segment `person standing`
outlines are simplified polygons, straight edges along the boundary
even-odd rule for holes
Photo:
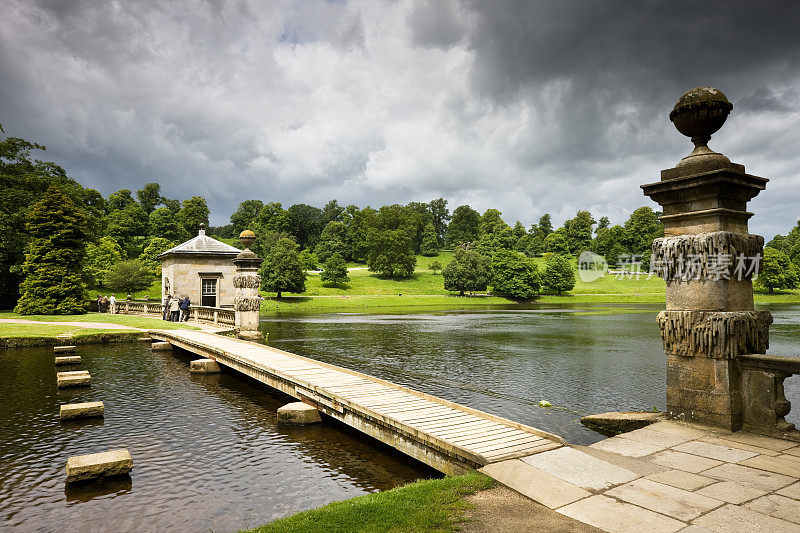
[[[185,322],[189,320],[190,299],[187,295],[185,298],[181,300],[180,304],[181,314],[180,320]]]
[[[170,301],[170,321],[174,322],[178,322],[179,320],[180,306],[179,301],[177,297],[173,297]]]
[[[115,314],[116,312],[116,299],[114,294],[111,294],[109,298],[109,302],[110,306],[109,309],[111,314]]]
[[[170,301],[172,297],[169,293],[165,298],[163,304],[163,320],[169,320],[170,312]]]
[[[103,313],[107,313],[108,311],[109,301],[107,296],[103,295],[101,299],[100,305],[101,307],[100,312]]]

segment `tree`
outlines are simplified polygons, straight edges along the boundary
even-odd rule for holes
[[[181,208],[181,202],[176,199],[172,199],[165,197],[161,197],[161,204],[162,204],[175,214],[178,214]]]
[[[339,222],[343,222],[343,216],[346,210],[339,205],[337,199],[332,199],[324,207],[321,214],[322,222],[321,220],[322,227],[333,221]]]
[[[551,218],[549,214],[544,214],[539,220],[538,224],[533,224],[529,233],[533,238],[533,242],[527,247],[526,253],[531,256],[544,254],[546,250],[546,239],[553,232],[552,227]]]
[[[791,289],[796,287],[799,281],[797,268],[786,253],[766,246],[756,282],[761,286],[768,289],[769,294],[773,294],[775,289]]]
[[[664,228],[658,218],[660,213],[655,212],[649,207],[641,207],[633,212],[624,225],[625,236],[623,244],[628,251],[633,254],[641,255],[651,250],[652,246],[653,240],[664,235]]]
[[[177,220],[184,228],[189,235],[197,236],[201,224],[208,227],[210,211],[204,198],[199,196],[193,196],[192,198],[183,201],[181,208],[177,216]]]
[[[152,238],[161,238],[171,242],[183,242],[187,240],[188,234],[184,226],[180,223],[175,215],[167,207],[161,207],[150,213],[148,223],[148,235]]]
[[[513,250],[518,239],[511,227],[503,223],[495,226],[491,232],[482,233],[475,245],[475,249],[484,256],[491,257],[499,250]]]
[[[118,292],[129,293],[135,297],[135,293],[149,289],[153,281],[153,275],[149,269],[138,259],[121,261],[112,267],[106,278],[106,285],[112,290]]]
[[[113,266],[123,259],[123,250],[113,238],[109,237],[101,237],[96,244],[89,241],[86,247],[86,260],[83,269],[83,273],[84,281],[90,286],[98,286],[102,287],[108,274]]]
[[[498,250],[492,258],[491,263],[493,293],[505,295],[517,299],[531,299],[538,293],[541,281],[538,267],[533,259],[519,252],[508,250]]]
[[[260,267],[261,283],[262,290],[277,293],[277,298],[281,298],[282,292],[305,293],[306,274],[301,263],[296,244],[291,239],[281,238],[276,242]]]
[[[562,292],[571,290],[575,285],[575,275],[573,267],[570,260],[566,257],[558,254],[551,254],[546,261],[546,267],[542,279],[543,285],[547,290],[554,291],[560,296]]]
[[[23,268],[25,278],[20,287],[20,297],[14,311],[25,315],[36,314],[81,314],[86,312],[85,289],[80,275],[85,257],[85,218],[82,211],[73,200],[56,186],[50,186],[39,201],[35,204],[28,215],[26,228],[31,237]]]
[[[625,237],[625,231],[621,225],[615,225],[611,227],[599,227],[591,249],[596,253],[605,257],[608,262],[612,264],[616,264],[617,259],[620,254],[628,253],[624,247]]]
[[[306,248],[301,251],[299,255],[300,256],[300,260],[304,270],[317,270],[318,266],[318,262],[317,258],[315,254],[311,252]]]
[[[473,250],[458,250],[455,254],[453,260],[442,270],[445,290],[460,292],[459,295],[463,296],[465,292],[483,291],[487,290],[491,275],[489,259]]]
[[[111,211],[106,218],[107,224],[106,234],[114,239],[123,249],[128,257],[137,257],[141,252],[144,241],[148,231],[148,227],[149,219],[147,214],[141,206],[135,202],[127,204],[123,209],[116,209]]]
[[[348,271],[344,260],[338,253],[334,253],[324,264],[323,271],[320,275],[321,280],[326,283],[332,283],[338,286],[349,281]]]
[[[136,194],[140,204],[144,210],[148,215],[154,211],[155,207],[161,203],[161,186],[157,183],[147,183],[142,189],[137,191]]]
[[[110,194],[106,202],[106,208],[109,213],[116,210],[123,210],[136,203],[132,195],[131,189],[122,189]]]
[[[345,257],[348,255],[346,245],[347,233],[347,229],[344,223],[336,221],[331,221],[326,225],[321,234],[315,250],[318,260],[324,263],[330,257],[335,254]]]
[[[407,215],[413,222],[414,228],[412,237],[414,253],[421,253],[421,247],[424,236],[426,226],[433,223],[433,217],[430,211],[429,203],[411,202],[406,207]]]
[[[563,232],[561,230],[549,234],[545,240],[545,251],[548,253],[553,253],[561,255],[567,255],[571,253],[566,239]]]
[[[294,236],[297,243],[300,248],[312,248],[316,245],[324,226],[322,223],[322,210],[316,207],[305,204],[295,204],[288,208],[289,224],[289,232]]]
[[[439,250],[438,245],[438,238],[433,224],[430,223],[426,225],[423,235],[422,243],[420,249],[422,255],[430,257],[438,255]]]
[[[368,253],[367,264],[370,270],[389,277],[400,278],[412,276],[416,261],[413,245],[413,237],[417,223],[417,213],[407,208],[396,204],[389,206],[383,206],[373,218],[367,236]]]
[[[346,210],[349,219],[346,225],[347,229],[346,242],[346,249],[349,255],[345,257],[352,261],[366,263],[369,251],[367,240],[367,236],[369,229],[372,225],[373,219],[377,213],[374,209],[368,207],[361,209],[354,205],[349,205]]]
[[[156,257],[174,247],[178,242],[173,241],[160,237],[151,237],[147,242],[139,259],[153,276],[161,276],[162,270],[161,262]]]
[[[450,222],[447,228],[447,241],[451,246],[455,246],[476,241],[478,237],[478,234],[481,218],[480,214],[468,205],[462,205],[455,209]]]
[[[437,260],[433,260],[428,266],[429,268],[433,273],[435,276],[437,270],[440,271],[442,270],[442,266],[440,262]]]
[[[502,213],[496,209],[487,209],[481,217],[479,227],[479,236],[496,233],[500,231],[504,228],[509,227],[502,218]]]
[[[448,222],[451,218],[449,210],[447,208],[447,201],[443,198],[439,198],[429,202],[429,208],[433,218],[433,223],[438,241],[438,247],[441,249],[445,242]]]
[[[588,211],[580,210],[573,219],[565,221],[563,228],[568,248],[571,254],[576,255],[582,251],[587,250],[591,247],[593,231],[593,226],[596,222]]]
[[[245,200],[238,205],[237,211],[230,216],[230,222],[234,228],[234,232],[237,236],[243,231],[247,229],[253,229],[254,222],[264,205],[262,201],[258,200]]]

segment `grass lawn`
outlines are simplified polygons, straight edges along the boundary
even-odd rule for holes
[[[134,297],[137,299],[147,299],[156,301],[160,301],[161,297],[161,278],[159,277],[153,280],[149,289],[148,290],[136,293]],[[87,287],[87,293],[90,299],[96,300],[98,295],[104,295],[109,296],[113,293],[118,301],[125,301],[127,294],[123,292],[112,292],[110,289],[101,287]]]
[[[457,531],[459,524],[464,522],[463,512],[470,507],[463,497],[494,486],[494,480],[482,474],[474,472],[459,476],[450,476],[440,479],[419,481],[399,488],[332,503],[320,508],[304,512],[265,525],[250,531],[262,533],[295,532],[312,532],[341,533],[383,531],[402,532],[436,532]]]

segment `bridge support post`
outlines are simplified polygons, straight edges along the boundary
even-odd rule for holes
[[[233,283],[235,290],[234,306],[235,314],[235,323],[239,337],[247,340],[260,341],[265,338],[259,330],[259,316],[261,300],[258,293],[260,285],[260,277],[257,271],[263,260],[250,250],[249,246],[254,242],[255,236],[251,230],[245,230],[240,234],[239,239],[246,248],[232,260],[237,268],[236,274],[233,279]]]
[[[764,237],[749,234],[747,225],[752,213],[746,211],[746,203],[764,189],[768,180],[745,173],[744,167],[709,149],[707,144],[713,134],[723,125],[732,107],[723,93],[713,88],[695,88],[683,94],[670,114],[670,119],[681,133],[691,138],[696,148],[675,167],[661,171],[661,181],[642,186],[644,193],[662,206],[665,236],[653,242],[651,265],[666,281],[666,310],[659,314],[658,319],[667,358],[667,408],[669,417],[704,423],[735,431],[742,427],[745,400],[742,390],[742,371],[738,359],[740,355],[765,353],[772,316],[768,311],[755,311],[751,279],[758,270],[763,252]]]

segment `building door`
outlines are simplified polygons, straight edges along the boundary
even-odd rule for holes
[[[217,307],[217,279],[202,279],[202,293],[201,291],[202,297],[201,306]]]

